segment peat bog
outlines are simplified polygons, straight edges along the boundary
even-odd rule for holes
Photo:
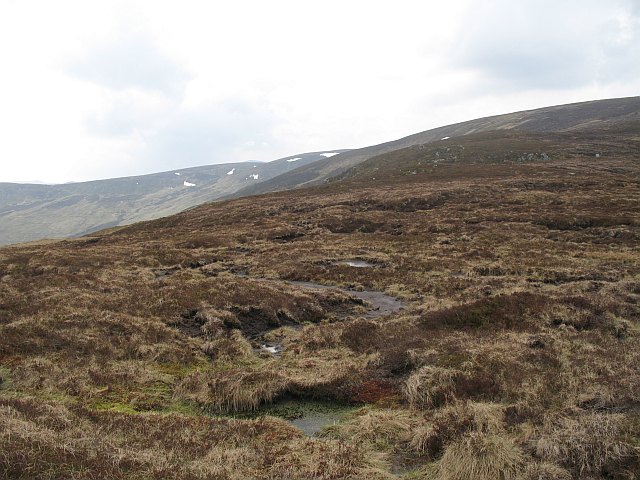
[[[623,130],[600,135],[545,137],[490,134],[378,156],[321,186],[208,204],[168,217],[68,240],[0,248],[0,476],[5,478],[276,479],[286,478],[537,479],[605,478],[634,479],[640,467],[640,150],[636,134]],[[304,424],[307,409],[317,414]]]

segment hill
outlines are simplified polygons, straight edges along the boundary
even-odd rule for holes
[[[517,164],[577,158],[592,158],[591,168],[598,169],[602,159],[623,156],[628,159],[638,159],[640,155],[640,121],[615,124],[611,126],[567,132],[540,133],[536,132],[522,132],[511,130],[500,130],[471,134],[403,148],[375,156],[347,170],[340,175],[327,179],[328,182],[346,181],[357,182],[365,181],[382,185],[394,179],[400,179],[412,175],[428,173],[432,177],[439,177],[438,167],[463,164],[472,165],[505,164]]]
[[[258,183],[293,169],[300,165],[306,165],[325,158],[320,151],[292,156],[270,162],[252,162],[204,166],[147,175],[59,185],[23,184],[0,183],[0,245],[29,241],[45,238],[57,238],[81,235],[101,229],[169,215],[197,205],[223,197],[251,183]]]
[[[2,247],[0,251],[0,471],[5,478],[302,479],[550,479],[635,478],[640,470],[640,153],[637,124],[616,122],[559,132],[488,131],[412,146],[368,159],[337,179],[311,187],[211,203],[167,217],[67,240]]]
[[[498,130],[515,130],[521,132],[576,132],[582,130],[602,129],[620,123],[637,122],[640,118],[640,97],[630,97],[577,103],[543,108],[488,117],[436,128],[383,144],[352,150],[330,158],[324,159],[311,165],[300,167],[258,185],[248,186],[230,196],[235,197],[320,184],[329,179],[343,173],[350,168],[375,156],[408,147],[439,141],[444,138],[455,138],[476,133]]]

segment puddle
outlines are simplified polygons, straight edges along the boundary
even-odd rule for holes
[[[352,267],[357,268],[371,268],[376,267],[376,264],[371,263],[363,260],[344,260],[340,261],[334,262],[334,265],[340,265]]]
[[[312,289],[336,289],[348,294],[365,302],[370,305],[370,309],[363,315],[367,318],[375,318],[395,313],[405,308],[406,305],[404,301],[381,292],[373,291],[360,291],[350,290],[333,286],[318,284],[313,282],[295,281],[288,281],[291,285]]]
[[[265,405],[253,412],[234,415],[238,418],[256,418],[267,415],[277,417],[286,420],[299,429],[308,436],[315,436],[321,432],[324,428],[340,423],[348,414],[358,409],[360,407],[343,404],[338,404],[326,401],[314,400],[286,399],[273,404]]]
[[[290,423],[304,432],[307,436],[314,436],[326,427],[337,424],[341,421],[344,415],[338,415],[334,413],[328,413],[317,412],[304,415],[300,418],[290,420]]]
[[[276,354],[280,352],[281,351],[281,347],[277,346],[266,345],[262,345],[261,348],[263,350],[268,352],[272,354]]]

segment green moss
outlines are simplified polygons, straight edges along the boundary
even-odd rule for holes
[[[106,402],[98,402],[93,405],[94,408],[99,411],[105,411],[122,413],[133,414],[140,413],[134,408],[128,404],[116,402],[104,401]]]
[[[210,368],[210,364],[205,361],[193,364],[167,363],[154,363],[152,368],[161,373],[175,377],[182,378],[196,371],[206,370]]]
[[[196,404],[184,401],[175,401],[170,404],[164,409],[158,411],[158,413],[165,414],[180,414],[190,416],[198,416],[203,415],[201,408],[196,405]]]
[[[10,388],[11,386],[11,373],[10,369],[6,367],[0,366],[0,390],[6,390]]]
[[[231,414],[234,418],[257,418],[263,416],[271,416],[289,420],[300,418],[312,414],[327,414],[346,415],[360,407],[347,404],[316,400],[292,399],[289,399],[265,405],[254,411]]]

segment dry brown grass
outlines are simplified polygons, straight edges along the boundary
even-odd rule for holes
[[[363,408],[353,414],[352,418],[340,425],[332,426],[326,431],[325,435],[344,439],[359,445],[368,444],[379,450],[387,451],[399,448],[409,440],[411,427],[415,422],[409,414],[395,410]]]
[[[454,399],[455,397],[455,381],[464,374],[461,371],[447,368],[429,366],[425,366],[410,376],[406,381],[404,387],[404,394],[410,406],[416,408],[427,408],[438,407]]]
[[[618,478],[624,478],[624,474],[628,467],[635,468],[640,465],[640,449],[632,444],[628,443],[625,433],[635,436],[637,441],[638,432],[626,432],[628,417],[624,415],[607,413],[592,413],[571,417],[562,417],[549,423],[544,432],[535,443],[536,453],[538,457],[574,468],[582,475],[612,476]],[[628,478],[633,478],[632,471],[626,471]]]
[[[492,480],[499,479],[504,480],[517,479],[522,472],[526,458],[523,453],[508,437],[479,433],[473,433],[447,446],[441,459],[426,470],[425,477],[441,480]]]
[[[356,478],[384,478],[389,475],[389,454],[408,456],[412,465],[432,464],[431,472],[446,478],[511,478],[561,478],[606,474],[613,478],[630,478],[637,465],[640,382],[640,182],[640,166],[635,156],[614,156],[575,156],[539,163],[441,164],[412,176],[390,171],[373,181],[364,177],[317,188],[207,205],[178,215],[85,238],[0,249],[0,423],[0,460],[5,478]],[[253,409],[286,395],[348,401],[366,401],[386,408],[369,408],[321,440],[304,438],[279,420],[239,421],[203,417],[202,407],[214,413]],[[368,309],[347,292],[333,289],[311,290],[285,283],[283,279],[312,281],[349,289],[387,291],[406,300],[408,308],[392,317],[362,318]],[[374,268],[351,268],[336,261],[363,258],[375,264]],[[264,341],[280,345],[284,350],[276,356],[257,349]]]
[[[500,435],[506,433],[505,416],[505,409],[504,405],[469,402],[458,402],[439,410],[425,422],[419,424],[413,429],[410,442],[411,448],[415,451],[426,456],[431,459],[439,458],[447,445],[457,440],[470,432]]]
[[[157,415],[130,415],[92,412],[79,408],[70,409],[59,405],[27,399],[13,400],[0,400],[0,477],[10,479],[65,478],[90,479],[102,478],[187,479],[227,478],[232,479],[254,478],[259,479],[303,478],[323,480],[347,478],[389,478],[384,469],[384,464],[375,453],[342,442],[302,438],[300,433],[283,421],[269,417],[256,420],[239,420]]]

